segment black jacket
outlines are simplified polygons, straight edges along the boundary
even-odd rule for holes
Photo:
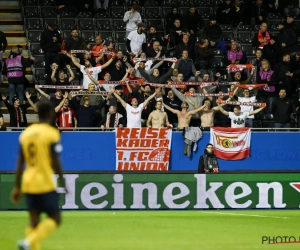
[[[0,50],[3,50],[3,53],[6,49],[8,44],[7,45],[7,40],[5,35],[1,30],[0,32]]]
[[[154,41],[158,41],[160,42],[160,46],[166,46],[167,44],[167,40],[162,37],[161,36],[161,35],[157,33],[152,34],[148,33],[150,34],[147,34],[147,48],[151,48],[153,47],[153,43]]]
[[[143,69],[144,68],[138,67],[138,69],[141,75],[145,78],[147,82],[152,83],[156,83],[165,84],[168,79],[170,78],[172,74],[174,69],[172,68],[169,69],[168,72],[161,76],[156,77],[152,75],[150,75]]]
[[[222,35],[222,31],[219,25],[218,24],[214,25],[210,25],[210,23],[209,23],[204,27],[203,32],[203,38],[205,38],[209,40],[210,41],[216,41],[216,42],[220,40]]]
[[[126,73],[126,69],[125,67],[121,67],[119,71],[115,66],[116,65],[112,65],[112,67],[110,67],[109,72],[111,76],[111,81],[119,81],[123,78]]]
[[[211,62],[214,57],[214,51],[207,48],[203,48],[199,45],[197,46],[196,47],[196,65],[198,70],[201,69],[206,69],[210,67]]]
[[[193,65],[193,60],[189,58],[185,59],[184,60],[183,58],[179,60],[176,66],[177,70],[178,68],[178,73],[182,73],[183,75],[184,81],[188,81],[190,77],[195,75],[196,74],[196,70],[194,64]]]
[[[151,47],[149,48],[147,48],[145,52],[147,57],[157,57],[155,56],[159,53],[157,52]],[[163,57],[166,53],[166,51],[163,47],[160,54],[160,57]]]
[[[204,150],[204,154],[200,157],[198,167],[198,173],[205,173],[210,172],[208,167],[207,161],[205,164],[205,160],[209,161],[208,160],[209,157],[209,160],[214,161],[213,167],[217,167],[217,171],[219,171],[219,167],[217,159],[214,153],[210,154],[208,153],[206,149]]]
[[[258,16],[262,16],[263,18],[264,21],[265,19],[268,15],[268,11],[267,6],[263,4],[260,6],[258,6],[255,2],[252,6],[251,13],[251,17],[253,17],[257,19],[258,19]]]
[[[279,62],[281,63],[276,64],[274,70],[274,74],[273,72],[275,84],[278,84],[279,88],[281,87],[286,89],[288,97],[291,93],[291,77],[287,76],[286,75],[287,72],[292,72],[292,68],[290,63],[283,62]]]
[[[194,33],[196,33],[201,29],[204,27],[204,23],[203,19],[200,14],[196,11],[194,15],[192,15],[189,13],[186,14],[183,18],[184,22],[184,26],[190,31],[193,30]]]
[[[285,43],[286,45],[285,49],[286,48],[296,47],[295,48],[296,50],[297,42],[298,42],[297,37],[293,29],[287,28],[286,27],[282,29],[277,36],[277,40],[279,44]]]
[[[169,99],[169,98],[164,96],[163,101],[164,99],[164,103],[173,109],[178,110],[182,109],[181,108],[181,101],[177,98],[175,96],[174,100]],[[178,116],[170,111],[165,109],[166,114],[167,113],[170,124],[177,123],[178,123]]]
[[[41,36],[40,45],[44,53],[50,52],[54,53],[58,53],[60,51],[61,47],[61,36],[58,30],[56,30],[52,31],[47,28],[41,33]],[[55,37],[57,38],[56,42],[53,41],[53,37]]]
[[[235,11],[235,7],[230,3],[228,6],[225,2],[223,3],[221,3],[218,8],[216,13],[217,21],[218,23],[225,24],[230,24],[232,23],[233,15]]]
[[[282,99],[278,97],[272,103],[272,113],[274,117],[274,121],[277,123],[290,123],[290,117],[293,111],[293,107],[292,100],[291,100],[288,98],[286,98]]]
[[[67,38],[65,47],[66,51],[72,50],[76,50],[81,49],[83,44],[85,43],[84,39],[78,36],[78,39],[76,40],[75,41],[71,35],[69,38]]]
[[[193,43],[189,43],[185,44],[182,42],[177,45],[173,55],[173,57],[179,58],[178,59],[182,57],[182,54],[183,50],[187,50],[188,52],[188,56],[194,60],[195,58],[195,52],[194,45]]]
[[[26,116],[27,110],[30,106],[30,104],[29,103],[23,104],[20,105],[19,108],[14,108],[14,106],[10,104],[6,99],[4,102],[4,103],[10,115],[10,126],[13,127],[27,127],[27,118]],[[21,115],[20,111],[22,111],[23,121],[22,123],[21,121]],[[17,115],[18,113],[19,120],[19,124],[17,124]]]
[[[272,69],[274,69],[275,65],[280,61],[280,46],[278,42],[276,41],[273,45],[270,43],[264,46],[263,49],[263,58],[268,60]]]

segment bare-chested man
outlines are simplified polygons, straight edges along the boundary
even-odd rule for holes
[[[200,112],[201,126],[205,132],[207,130],[209,131],[212,126],[213,128],[214,124],[214,116],[216,111],[219,111],[219,107],[217,106],[213,108],[212,109],[212,104],[210,99],[206,99],[205,98],[204,103],[205,108]]]
[[[197,109],[191,111],[187,111],[187,110],[189,106],[187,102],[183,101],[181,105],[181,111],[170,108],[170,107],[163,103],[164,108],[175,114],[177,114],[178,118],[178,129],[182,129],[185,127],[189,127],[191,116],[199,112],[205,108],[205,105],[202,106],[197,108]]]
[[[155,106],[156,110],[152,112],[151,112],[149,116],[146,124],[148,128],[159,128],[164,127],[165,123],[168,126],[170,126],[170,122],[169,124],[167,113],[162,111],[162,101],[157,101]]]

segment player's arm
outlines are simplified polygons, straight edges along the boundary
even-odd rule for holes
[[[151,124],[152,118],[152,112],[151,112],[146,123],[146,126],[149,128],[153,127],[151,126],[152,122]]]
[[[218,104],[219,109],[224,115],[229,116],[229,112],[225,111],[222,106],[223,105]]]
[[[125,101],[117,94],[115,94],[115,89],[111,86],[109,87],[111,91],[114,95],[116,98],[116,100],[117,98],[125,109],[126,109],[126,105],[127,105]]]
[[[171,112],[175,114],[179,114],[177,113],[181,112],[170,107],[164,103],[163,104],[164,108],[165,108]]]
[[[16,175],[15,184],[14,188],[12,192],[12,199],[13,203],[17,204],[20,201],[21,197],[21,176],[23,171],[23,167],[25,162],[24,157],[22,150],[21,148],[20,151],[17,162],[16,171]]]

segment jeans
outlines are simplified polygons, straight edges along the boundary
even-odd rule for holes
[[[290,123],[274,123],[274,128],[291,128]]]
[[[24,84],[15,84],[9,83],[9,101],[12,106],[13,104],[12,100],[15,95],[15,92],[17,92],[19,100],[20,100],[20,104],[24,104]]]
[[[245,127],[251,127],[249,128],[253,127],[253,118],[246,118],[245,123]]]

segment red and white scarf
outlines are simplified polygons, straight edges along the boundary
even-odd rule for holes
[[[21,108],[19,107],[15,107],[16,115],[17,127],[20,127],[20,122],[24,123],[22,122],[24,122],[23,112]],[[20,118],[19,116],[18,109],[20,112]]]
[[[121,114],[117,113],[115,115],[114,128],[118,127],[119,121],[119,119],[123,117]],[[110,119],[111,115],[108,111],[107,115],[105,127],[108,128],[110,127]]]
[[[267,32],[266,30],[265,35],[264,37],[262,33],[259,29],[258,34],[258,40],[260,44],[259,44],[258,48],[262,49],[262,48],[266,45],[262,43],[262,39],[263,41],[265,38],[265,42],[268,44],[270,41],[270,36],[269,32]]]

